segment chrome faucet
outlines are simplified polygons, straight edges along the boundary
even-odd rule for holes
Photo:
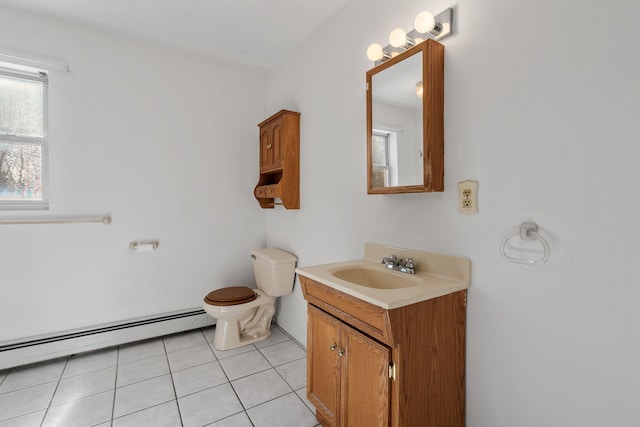
[[[382,264],[385,264],[385,268],[404,273],[411,274],[415,274],[415,270],[414,261],[412,258],[398,259],[396,255],[391,255],[388,257],[384,257],[381,261]]]

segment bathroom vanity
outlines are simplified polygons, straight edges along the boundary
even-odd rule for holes
[[[465,259],[371,244],[366,244],[364,259],[297,269],[308,306],[308,342],[307,397],[316,408],[316,418],[324,426],[386,426],[402,427],[413,426],[465,426],[465,347],[466,291],[470,282],[470,261]],[[379,260],[392,254],[415,261],[415,275],[388,270]]]

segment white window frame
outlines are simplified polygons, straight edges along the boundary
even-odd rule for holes
[[[384,185],[385,187],[390,185],[390,165],[389,152],[390,136],[389,132],[385,132],[374,129],[372,133],[374,137],[384,138],[384,151],[385,163],[381,164],[373,163],[371,168],[375,171],[383,171],[384,175]]]
[[[18,144],[22,143],[37,144],[41,146],[42,160],[40,179],[42,188],[42,200],[0,200],[0,211],[5,210],[44,210],[49,209],[48,172],[48,74],[40,70],[18,65],[14,68],[8,68],[4,62],[0,68],[0,75],[14,78],[43,82],[43,137],[27,137],[12,135],[0,134],[0,140]]]

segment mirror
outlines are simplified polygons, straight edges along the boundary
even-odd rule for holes
[[[443,191],[444,159],[443,145],[444,59],[444,47],[436,41],[429,39],[376,66],[367,72],[367,132],[368,194],[376,194]]]

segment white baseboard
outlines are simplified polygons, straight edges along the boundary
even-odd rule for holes
[[[10,341],[0,342],[0,370],[76,354],[184,331],[214,325],[216,320],[200,309],[191,309],[119,322],[82,329]]]

